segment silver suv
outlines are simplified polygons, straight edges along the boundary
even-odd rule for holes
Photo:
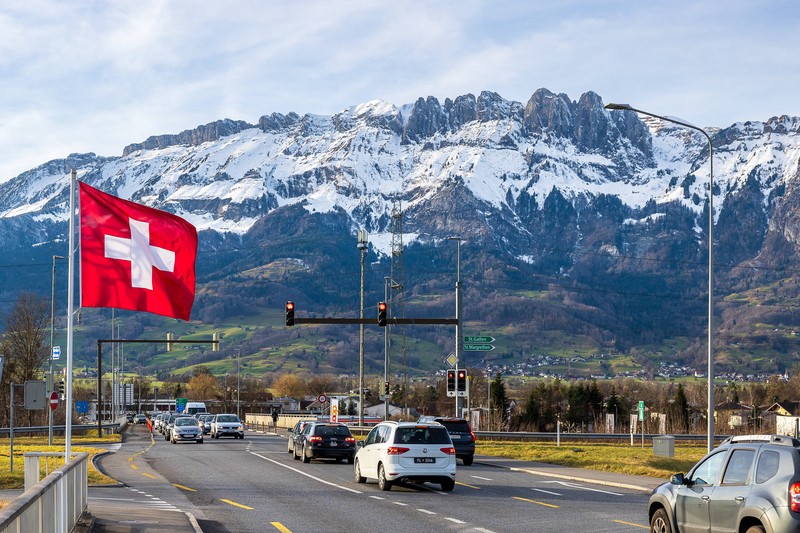
[[[691,531],[769,533],[800,531],[800,440],[780,435],[749,435],[728,438],[693,467],[686,475],[676,474],[666,483],[654,490],[649,500],[649,514],[651,532],[665,533]]]

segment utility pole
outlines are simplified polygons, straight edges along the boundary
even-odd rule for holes
[[[461,237],[449,237],[448,240],[455,240],[457,243],[457,261],[456,282],[455,286],[456,294],[456,305],[455,316],[456,320],[455,329],[455,346],[454,353],[455,359],[456,381],[455,412],[456,417],[461,417],[461,402],[458,393],[459,388],[458,383],[458,374],[460,359],[459,354],[460,336],[461,302],[460,255],[461,241]]]
[[[54,335],[55,293],[55,285],[56,263],[56,259],[66,259],[62,256],[52,255],[52,262],[51,299],[51,313],[50,336],[50,349],[48,383],[48,391],[50,395],[54,390],[55,379],[53,375],[54,369],[53,361]],[[49,429],[48,434],[48,445],[53,446],[53,409],[48,409],[48,425]]]

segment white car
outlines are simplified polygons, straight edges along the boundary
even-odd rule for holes
[[[377,479],[379,488],[384,491],[389,491],[395,482],[426,482],[439,483],[443,491],[452,491],[455,485],[456,467],[456,452],[447,429],[439,424],[424,424],[409,422],[386,421],[374,426],[364,441],[358,442],[354,465],[354,478],[357,483],[365,483],[368,478]]]
[[[199,444],[203,442],[203,436],[202,431],[196,418],[185,416],[175,418],[174,423],[170,430],[169,439],[171,443],[176,444],[179,442],[188,441],[193,441]]]
[[[244,430],[242,422],[236,414],[216,414],[211,422],[210,437],[218,440],[221,436],[233,436],[234,438],[243,439],[244,437]]]

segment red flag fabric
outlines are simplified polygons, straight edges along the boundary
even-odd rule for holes
[[[194,226],[178,216],[119,198],[100,191],[80,182],[80,215],[81,305],[85,307],[108,307],[148,312],[189,321],[195,293],[195,266],[197,246],[197,233]]]

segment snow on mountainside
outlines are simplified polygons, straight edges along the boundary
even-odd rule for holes
[[[599,95],[588,91],[577,100],[539,88],[525,104],[506,100],[491,91],[439,101],[431,96],[400,107],[379,100],[356,105],[332,116],[265,114],[255,124],[225,119],[176,134],[158,135],[127,147],[120,158],[77,153],[45,164],[0,185],[0,236],[9,255],[50,264],[50,254],[64,254],[69,169],[76,169],[80,179],[104,191],[184,216],[201,230],[201,245],[216,250],[225,238],[246,244],[232,259],[209,257],[201,274],[215,280],[292,260],[325,273],[346,260],[343,244],[359,227],[369,230],[371,245],[391,256],[392,212],[398,200],[403,210],[404,245],[419,244],[418,255],[434,262],[439,241],[457,234],[475,248],[464,265],[478,283],[513,291],[553,291],[561,301],[526,299],[528,332],[555,326],[620,349],[669,337],[702,338],[706,274],[709,155],[707,140],[697,132],[624,111],[606,111]],[[767,306],[745,309],[747,291],[767,286],[779,302],[794,301],[793,284],[769,285],[787,277],[786,269],[800,258],[800,191],[797,186],[800,118],[775,117],[764,122],[739,123],[723,129],[709,128],[714,148],[714,237],[720,329],[730,335],[771,323],[793,328],[797,319]],[[325,233],[325,239],[291,240],[305,231]],[[29,282],[8,273],[6,283],[42,283],[32,272]],[[324,294],[326,276],[317,276],[315,290]],[[686,349],[687,358],[703,352],[694,345]]]

